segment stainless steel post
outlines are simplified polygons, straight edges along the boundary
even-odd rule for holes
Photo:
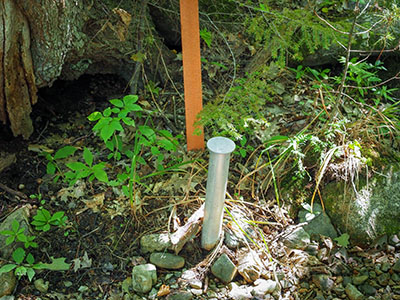
[[[230,139],[223,137],[213,137],[207,143],[207,148],[209,149],[210,155],[206,191],[206,195],[204,217],[202,232],[202,238],[201,243],[203,248],[210,251],[218,242],[221,236],[222,223],[223,217],[223,210],[225,199],[226,190],[229,167],[230,154],[235,150],[235,143]]]

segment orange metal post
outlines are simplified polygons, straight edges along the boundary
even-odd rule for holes
[[[202,109],[202,93],[201,72],[200,49],[199,19],[198,6],[198,0],[180,0],[181,35],[184,83],[185,103],[186,126],[187,144],[187,150],[200,150],[204,149],[204,137],[203,128],[200,126],[194,126],[194,123],[198,114]],[[202,133],[199,135],[194,135],[195,131]]]

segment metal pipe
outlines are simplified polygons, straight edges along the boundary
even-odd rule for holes
[[[206,192],[205,208],[201,243],[203,249],[210,250],[216,245],[221,237],[223,214],[229,166],[230,154],[235,150],[235,143],[230,139],[223,137],[213,137],[207,143],[207,147],[209,150],[210,154]]]

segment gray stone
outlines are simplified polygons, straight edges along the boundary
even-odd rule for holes
[[[310,235],[301,227],[299,227],[286,236],[284,238],[283,243],[288,247],[294,249],[299,249],[304,250],[310,243]]]
[[[169,300],[191,300],[193,298],[193,294],[191,292],[187,291],[179,291],[169,295],[167,298]]]
[[[360,285],[364,283],[369,277],[368,275],[357,275],[359,276],[354,276],[352,279],[353,284],[356,285]]]
[[[187,281],[192,288],[198,289],[202,289],[203,283],[202,285],[202,281],[198,278],[200,277],[198,273],[192,270],[187,270],[183,272],[181,276],[181,279]]]
[[[143,264],[145,265],[140,265],[133,267],[132,272],[132,286],[133,290],[139,293],[148,293],[151,289],[153,285],[157,282],[157,275],[156,268],[154,265],[150,264]]]
[[[158,267],[168,269],[179,269],[183,267],[185,263],[185,259],[183,257],[169,253],[163,253],[155,252],[150,255],[150,262],[157,266]]]
[[[354,185],[342,182],[334,182],[330,183],[325,187],[323,197],[326,210],[334,225],[343,232],[348,233],[353,242],[360,245],[367,245],[379,237],[386,234],[389,235],[397,233],[400,228],[400,172],[398,166],[387,166],[386,171],[381,174],[377,172],[367,181],[361,177],[356,183],[357,191],[354,190]]]
[[[223,253],[214,263],[211,268],[211,270],[212,274],[223,282],[228,283],[233,280],[233,279],[236,275],[237,271],[237,268],[225,253]]]
[[[229,295],[229,299],[238,300],[247,300],[252,298],[252,294],[251,293],[252,289],[248,286],[245,285],[239,286],[235,283],[230,283],[229,286],[230,290]]]
[[[46,293],[48,291],[49,285],[49,281],[46,281],[46,282],[41,278],[38,279],[34,281],[34,285],[37,290],[42,293]]]
[[[334,286],[334,282],[328,275],[324,274],[318,274],[312,276],[312,280],[315,285],[323,291],[331,291]]]
[[[353,285],[350,283],[346,285],[345,291],[350,300],[360,300],[364,299],[364,297],[362,293]]]
[[[310,221],[309,221],[307,225],[304,226],[304,229],[308,234],[313,235],[323,235],[331,238],[335,238],[338,236],[336,230],[332,224],[330,219],[328,215],[325,213],[321,213],[318,215]]]
[[[271,294],[277,289],[277,285],[276,281],[270,280],[261,279],[257,279],[254,283],[255,287],[254,286],[253,292],[254,296],[256,296],[262,298],[262,296],[266,295],[267,294]]]
[[[25,235],[29,235],[30,228],[29,221],[29,209],[27,206],[23,206],[12,213],[0,224],[0,232],[6,230],[11,230],[12,223],[14,220],[18,221],[20,228],[25,228]],[[0,247],[0,257],[7,259],[10,258],[14,250],[18,247],[22,245],[22,243],[12,243],[11,245],[4,247]],[[0,235],[0,245],[6,245],[7,236],[3,235]]]
[[[140,240],[141,251],[144,253],[160,251],[163,251],[170,248],[172,245],[169,235],[170,234],[164,233],[160,233],[162,234],[152,234],[143,236]]]
[[[16,278],[12,270],[9,272],[0,274],[0,297],[12,294],[16,286],[17,282]]]
[[[372,286],[368,284],[364,284],[359,287],[359,289],[360,291],[367,296],[375,296],[377,292],[377,290]]]

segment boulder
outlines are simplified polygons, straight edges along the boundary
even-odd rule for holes
[[[366,245],[383,235],[397,233],[400,229],[400,167],[393,168],[387,168],[386,172],[375,173],[371,179],[366,180],[361,178],[354,185],[349,182],[342,181],[329,183],[325,188],[323,197],[326,210],[330,216],[332,222],[341,232],[349,234],[352,242],[361,245]]]

